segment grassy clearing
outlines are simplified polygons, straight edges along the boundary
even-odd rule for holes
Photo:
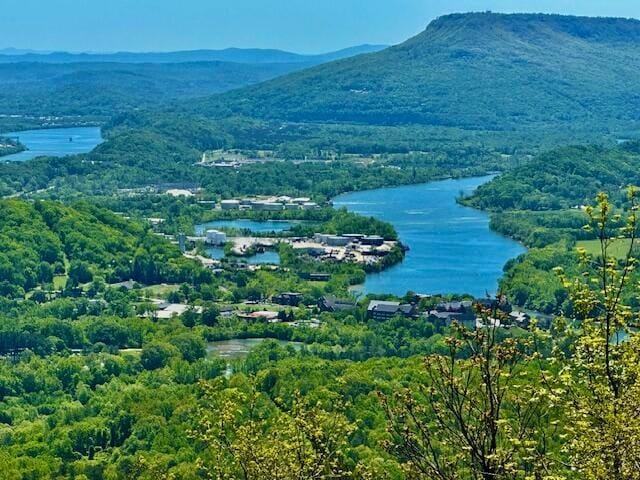
[[[53,279],[53,284],[54,290],[61,290],[65,288],[68,279],[68,275],[55,275]]]
[[[630,244],[630,239],[617,239],[610,245],[608,250],[610,255],[614,256],[615,258],[622,259],[626,257]],[[577,242],[577,247],[585,248],[588,253],[594,256],[599,256],[601,253],[601,249],[599,240],[589,240],[587,241],[581,241]]]
[[[174,284],[161,284],[157,285],[153,285],[146,287],[142,288],[142,292],[143,292],[149,296],[154,297],[158,297],[163,298],[167,296],[171,293],[177,291],[180,287],[180,285]]]

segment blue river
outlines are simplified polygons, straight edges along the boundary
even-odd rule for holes
[[[12,155],[0,157],[0,161],[26,161],[41,156],[54,156],[58,157],[90,152],[103,141],[99,127],[77,127],[73,128],[42,129],[30,130],[0,134],[0,136],[14,138],[18,138],[21,143],[29,149]]]
[[[498,282],[503,273],[503,267],[507,261],[525,252],[525,248],[520,244],[489,230],[489,217],[487,213],[459,205],[456,200],[460,194],[470,194],[479,186],[491,180],[492,176],[440,181],[417,185],[387,188],[349,193],[336,197],[333,202],[336,208],[344,207],[359,214],[374,217],[394,225],[402,242],[410,248],[403,262],[380,273],[368,275],[362,293],[392,293],[400,296],[409,291],[424,294],[451,293],[467,293],[478,297],[496,293]]]

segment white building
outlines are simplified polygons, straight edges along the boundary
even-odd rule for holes
[[[205,236],[205,243],[207,244],[216,246],[223,245],[227,242],[227,238],[226,233],[218,230],[207,230]]]

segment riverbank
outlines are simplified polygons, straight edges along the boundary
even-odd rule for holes
[[[17,154],[26,150],[26,146],[21,143],[11,139],[7,137],[0,136],[0,161],[4,157]]]

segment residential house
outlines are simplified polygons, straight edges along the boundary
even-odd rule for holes
[[[342,299],[332,296],[324,296],[318,300],[318,308],[322,311],[330,312],[347,311],[355,309],[356,305],[354,301],[349,299]]]
[[[384,320],[389,319],[397,315],[401,315],[405,317],[414,317],[418,314],[415,305],[407,304],[401,304],[398,302],[374,300],[369,303],[367,311],[368,318],[378,320]]]
[[[280,305],[293,306],[298,306],[301,302],[303,298],[303,293],[285,292],[286,293],[281,293],[273,296],[272,299],[273,303]]]

